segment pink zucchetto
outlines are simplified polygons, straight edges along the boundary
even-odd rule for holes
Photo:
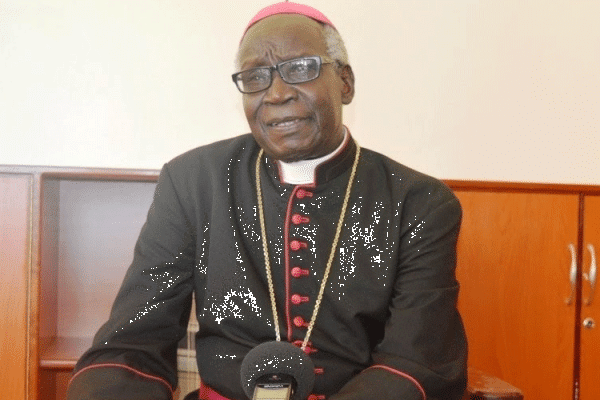
[[[246,28],[243,37],[249,28],[259,21],[270,16],[281,14],[297,14],[305,16],[324,24],[329,25],[335,29],[335,27],[331,22],[324,14],[312,7],[301,4],[290,2],[281,2],[266,7],[259,11],[252,19]]]

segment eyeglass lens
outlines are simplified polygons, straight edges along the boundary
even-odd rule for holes
[[[288,83],[292,84],[305,82],[316,79],[319,75],[320,69],[320,59],[317,57],[303,58],[286,61],[278,64],[274,67],[264,67],[256,68],[241,72],[236,75],[236,83],[241,91],[245,93],[257,92],[266,89],[271,85],[273,77],[274,69],[278,70],[283,80]]]

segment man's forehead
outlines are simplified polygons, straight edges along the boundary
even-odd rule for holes
[[[252,64],[270,55],[277,59],[283,60],[304,55],[320,55],[326,51],[326,46],[319,23],[311,19],[298,15],[276,15],[264,19],[256,23],[249,29],[240,46],[239,57],[238,61],[242,64],[248,63]]]

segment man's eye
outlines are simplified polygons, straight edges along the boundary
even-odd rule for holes
[[[291,65],[288,72],[292,74],[300,75],[302,74],[306,74],[310,69],[310,68],[306,63],[302,62],[298,62]]]
[[[252,74],[249,78],[249,80],[260,81],[265,79],[265,76],[262,74]]]
[[[264,70],[257,70],[255,71],[250,71],[243,76],[243,80],[245,84],[258,84],[263,83],[268,81],[269,77],[268,71],[266,74]]]
[[[314,78],[315,74],[315,69],[316,65],[310,60],[300,60],[287,64],[285,70],[285,74],[288,79],[292,81],[296,81],[300,82],[309,79]]]

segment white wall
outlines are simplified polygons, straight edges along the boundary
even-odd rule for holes
[[[363,146],[378,150],[410,166],[442,178],[600,184],[600,1],[596,0],[417,0],[413,1],[355,0],[304,0],[308,4],[320,9],[334,22],[346,40],[357,81],[357,96],[345,112],[346,123]],[[20,164],[138,168],[159,168],[165,161],[190,148],[248,131],[241,107],[241,97],[231,81],[236,48],[245,24],[259,9],[273,1],[135,0],[0,0],[0,164]]]

